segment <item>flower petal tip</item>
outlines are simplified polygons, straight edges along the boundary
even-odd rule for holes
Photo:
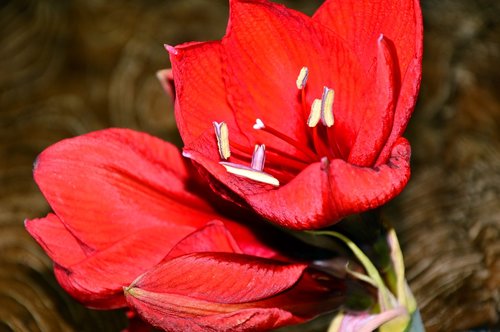
[[[191,153],[184,150],[182,152],[182,156],[189,159],[192,159],[193,157]]]
[[[169,54],[174,55],[178,55],[178,50],[173,46],[166,44],[164,44],[165,49],[166,49],[168,53],[169,51]]]

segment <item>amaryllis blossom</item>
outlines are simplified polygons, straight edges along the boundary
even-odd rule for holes
[[[264,0],[231,0],[229,24],[225,36],[218,41],[167,46],[171,58],[173,79],[175,83],[175,109],[178,126],[185,145],[183,154],[194,161],[215,190],[228,199],[250,207],[264,217],[282,226],[297,229],[311,229],[325,227],[348,215],[379,207],[401,192],[409,178],[410,145],[402,136],[414,107],[421,77],[422,37],[422,22],[418,0],[327,0],[312,17]]]
[[[306,270],[307,265],[282,262],[244,254],[234,239],[221,223],[213,222],[182,240],[168,255],[162,262],[138,278],[125,291],[130,305],[148,322],[167,331],[263,331],[286,325],[299,323],[316,315],[339,307],[343,300],[343,286],[333,278]]]
[[[261,240],[262,232],[268,233],[267,225],[243,224],[223,216],[207,202],[211,194],[205,192],[186,161],[174,146],[146,134],[124,129],[108,129],[61,141],[45,150],[36,161],[34,168],[35,180],[54,211],[44,218],[27,220],[26,227],[54,262],[54,270],[58,281],[69,294],[89,307],[107,309],[130,306],[131,330],[147,328],[136,316],[137,312],[153,325],[173,331],[202,330],[206,328],[222,330],[229,326],[244,330],[266,329],[300,322],[338,307],[343,299],[343,282],[307,269],[307,263],[296,263],[290,258],[280,254]],[[241,217],[242,221],[249,215],[247,210]],[[128,287],[125,300],[124,287]]]
[[[159,263],[179,241],[212,220],[219,220],[230,230],[244,253],[255,256],[274,257],[277,253],[261,242],[250,228],[222,216],[206,201],[207,195],[203,194],[176,147],[146,134],[124,129],[108,129],[62,141],[46,149],[38,158],[34,167],[34,178],[54,212],[42,219],[26,220],[26,228],[44,249],[54,262],[55,276],[66,291],[85,305],[96,308],[113,308],[127,306],[122,289],[147,270]]]

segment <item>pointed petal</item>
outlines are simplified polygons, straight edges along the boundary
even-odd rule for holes
[[[342,301],[342,282],[332,281],[333,289],[320,285],[311,274],[304,270],[304,265],[296,264],[285,265],[276,261],[259,259],[250,256],[226,253],[204,253],[182,256],[161,265],[148,272],[125,290],[128,301],[149,323],[169,331],[198,331],[215,330],[219,331],[248,330],[267,330],[285,325],[298,323],[322,313],[337,308]]]
[[[230,2],[230,19],[227,32],[221,43],[223,47],[223,72],[227,90],[228,101],[234,110],[240,127],[243,131],[252,132],[252,126],[256,118],[262,119],[264,123],[300,142],[307,144],[308,140],[307,120],[310,106],[315,98],[319,98],[325,85],[336,91],[335,116],[339,130],[344,136],[349,137],[357,127],[356,107],[361,107],[366,79],[354,54],[346,46],[343,40],[337,37],[333,32],[314,22],[307,16],[274,3],[263,1],[235,1]],[[297,152],[295,148],[268,134],[259,131],[254,134],[258,141],[265,142],[266,146],[275,148],[293,154]],[[306,110],[299,99],[300,92],[296,86],[297,76],[303,66],[308,67],[309,74],[306,86]]]
[[[85,259],[64,269],[62,267],[58,273],[58,280],[62,281],[62,285],[71,295],[87,305],[94,306],[98,303],[107,303],[123,295],[122,289],[147,270],[160,262],[177,242],[187,235],[186,229],[175,226],[168,227],[153,227],[140,230],[109,247],[104,250],[96,252]],[[119,304],[123,306],[123,300]]]
[[[356,0],[339,1],[333,0],[327,0],[313,16],[313,20],[317,21],[333,30],[346,40],[353,48],[363,62],[364,67],[368,72],[375,71],[377,54],[376,40],[382,34],[394,44],[396,58],[398,59],[395,83],[400,86],[392,131],[388,141],[383,151],[377,161],[377,165],[385,163],[391,152],[394,143],[402,134],[414,109],[416,98],[420,85],[423,48],[423,27],[421,10],[418,0],[392,0],[388,1]]]
[[[395,141],[402,135],[406,128],[416,103],[421,81],[421,58],[415,58],[410,64],[404,77],[394,117],[394,123],[389,137],[384,147],[377,160],[376,165],[379,165],[385,163],[389,157]]]
[[[55,263],[64,267],[74,264],[86,258],[91,251],[78,241],[67,229],[56,215],[52,214],[48,214],[47,217],[38,219],[26,220],[25,225],[26,229],[35,240],[37,241],[47,254]]]
[[[175,88],[173,76],[172,69],[162,69],[164,70],[159,70],[156,74],[157,77],[162,87],[165,92],[171,99],[173,102],[175,99]]]
[[[238,245],[223,223],[219,221],[212,221],[205,226],[188,235],[188,236],[175,245],[164,260],[169,260],[189,253],[198,252],[223,252],[242,253],[242,252]]]
[[[38,158],[34,171],[35,180],[54,211],[71,233],[91,248],[104,248],[129,235],[143,228],[155,225],[177,225],[181,228],[186,227],[190,230],[203,225],[216,215],[206,202],[188,191],[188,176],[183,160],[175,147],[149,135],[125,129],[111,129],[96,132],[59,142],[45,150]]]
[[[70,271],[56,264],[54,266],[54,273],[58,282],[64,290],[79,302],[90,308],[101,309],[106,309],[106,310],[125,307],[126,305],[126,301],[123,294],[118,293],[114,290],[111,290],[106,293],[96,293],[82,288],[70,278]]]
[[[187,144],[212,126],[213,121],[226,123],[229,129],[229,139],[246,142],[246,137],[241,134],[233,113],[227,102],[226,90],[224,86],[220,52],[221,47],[219,42],[207,42],[205,43],[189,43],[177,46],[175,54],[171,53],[172,67],[176,90],[176,96],[175,111],[178,128],[185,144]]]
[[[351,149],[348,159],[349,163],[360,166],[372,166],[385,144],[393,126],[395,103],[396,103],[395,94],[395,68],[397,59],[393,57],[388,40],[384,36],[380,36],[378,42],[378,47],[376,77],[373,100],[373,106],[366,109],[363,116],[364,120],[357,134],[355,142]]]

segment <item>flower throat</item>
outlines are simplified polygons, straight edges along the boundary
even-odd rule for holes
[[[226,122],[213,122],[213,125],[220,157],[223,161],[219,162],[229,173],[258,182],[278,187],[280,184],[279,180],[271,174],[264,172],[264,168],[266,157],[266,146],[263,144],[256,144],[252,153],[247,147],[233,142],[229,143],[229,132]],[[306,145],[265,124],[261,119],[257,118],[255,123],[253,129],[265,132],[294,147],[301,156],[301,157],[293,155],[274,149],[269,148],[269,152],[279,155],[281,162],[283,158],[287,159],[286,167],[295,171],[300,170],[309,164],[319,161],[319,158],[323,164],[326,157],[320,158]],[[330,129],[334,124],[333,106],[335,94],[333,89],[324,86],[321,98],[314,99],[311,105],[307,122],[308,127],[315,128],[321,120],[321,124]],[[296,81],[296,85],[300,92],[301,101],[303,110],[307,109],[305,92],[305,88],[309,74],[308,67],[302,67]],[[234,148],[245,158],[251,155],[251,161],[249,166],[227,161],[231,155],[231,146]]]

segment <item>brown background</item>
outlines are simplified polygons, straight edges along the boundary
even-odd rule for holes
[[[170,105],[155,79],[155,71],[169,66],[163,43],[175,44],[191,40],[219,39],[223,35],[227,18],[227,0],[149,0],[145,1],[93,0],[52,1],[47,0],[0,0],[0,331],[119,331],[124,323],[121,314],[92,311],[82,307],[60,290],[52,274],[50,261],[24,230],[22,219],[45,215],[49,209],[32,180],[31,167],[36,155],[49,145],[64,138],[111,126],[136,128],[178,143]],[[410,284],[416,295],[428,331],[452,331],[480,327],[499,327],[500,247],[500,0],[423,0],[425,31],[424,79],[419,103],[408,132],[413,148],[413,178],[404,193],[387,207],[387,214],[397,226],[404,249]],[[311,14],[321,1],[287,1],[293,7]]]

